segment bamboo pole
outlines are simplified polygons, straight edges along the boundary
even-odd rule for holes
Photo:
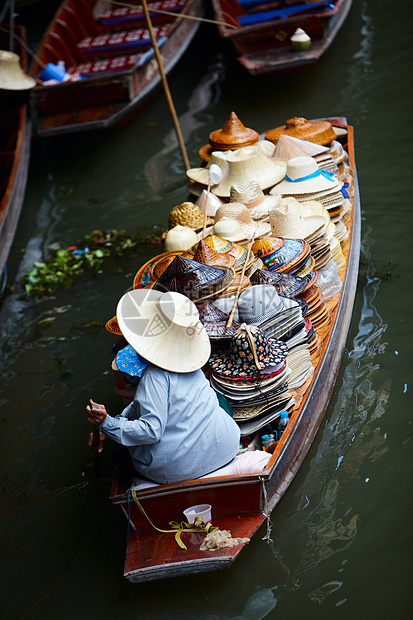
[[[226,326],[227,330],[232,324],[238,300],[240,293],[242,282],[251,251],[252,245],[254,241],[256,231],[254,231],[249,244],[246,258],[243,267],[240,277],[240,279],[236,293],[232,309],[227,322]]]
[[[184,164],[186,170],[190,170],[190,165],[185,146],[181,130],[169,88],[163,65],[163,63],[154,33],[152,24],[146,0],[142,0],[142,4],[148,29],[150,34],[152,45],[154,50],[162,80],[162,82],[168,105],[174,125]]]

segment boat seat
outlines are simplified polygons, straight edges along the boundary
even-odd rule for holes
[[[87,37],[78,44],[78,48],[85,54],[89,56],[104,54],[106,55],[111,53],[115,54],[121,52],[126,52],[129,50],[134,50],[147,47],[151,45],[151,41],[149,31],[145,28],[141,28],[134,30],[126,31],[115,33],[100,35],[96,37]],[[154,26],[153,30],[157,41],[166,35],[170,28],[170,23],[166,23],[158,26]]]
[[[75,74],[80,75],[85,78],[93,76],[122,71],[127,70],[137,65],[141,65],[154,55],[153,49],[149,49],[149,50],[136,53],[136,54],[125,55],[108,58],[104,58],[73,65],[67,69],[67,73],[71,75]],[[162,43],[167,39],[163,38],[158,42],[158,46],[161,47]]]
[[[102,12],[97,19],[98,23],[105,28],[111,28],[131,26],[137,27],[146,23],[145,16],[141,5],[137,3],[136,8],[128,7],[120,7]],[[150,11],[153,9],[161,10],[176,13],[180,13],[185,4],[185,0],[162,0],[153,2],[148,5],[152,24],[158,24],[166,21],[170,21],[170,17]]]

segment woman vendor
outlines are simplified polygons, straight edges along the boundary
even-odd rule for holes
[[[217,396],[201,369],[207,363],[210,353],[210,342],[195,305],[186,296],[173,292],[163,292],[146,289],[138,289],[129,292],[120,299],[117,309],[117,318],[121,331],[129,343],[147,363],[137,388],[134,400],[118,416],[113,417],[108,414],[104,405],[95,403],[91,398],[86,408],[86,419],[103,433],[128,449],[136,472],[156,483],[165,484],[197,478],[212,472],[233,460],[239,450],[240,434],[239,427],[219,405]]]

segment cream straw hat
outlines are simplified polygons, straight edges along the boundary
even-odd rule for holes
[[[239,222],[233,219],[227,217],[223,217],[217,221],[213,227],[213,234],[225,239],[229,240],[233,242],[246,242],[248,239],[246,232],[242,228]]]
[[[270,211],[270,222],[273,236],[294,239],[305,239],[313,234],[325,225],[325,219],[321,216],[311,216],[303,217],[294,200],[284,200],[282,205]]]
[[[266,235],[271,234],[271,228],[270,224],[262,221],[254,221],[252,218],[248,208],[240,202],[231,202],[223,205],[218,209],[215,215],[215,224],[224,217],[237,221],[240,225],[245,234],[244,233],[244,238],[251,238],[254,232],[256,238]]]
[[[259,185],[261,189],[268,189],[283,179],[287,164],[283,161],[275,159],[267,155],[261,141],[254,145],[235,150],[222,152],[214,151],[212,154],[207,167],[189,169],[186,173],[189,179],[203,185],[208,185],[209,181],[209,168],[212,163],[218,165],[221,169],[223,174],[222,179],[217,185],[211,186],[211,191],[218,196],[229,197],[231,186],[239,182],[255,180]]]
[[[210,342],[206,331],[200,320],[198,311],[194,303],[187,296],[174,292],[162,292],[149,289],[135,289],[125,294],[118,303],[116,314],[118,323],[123,335],[131,346],[146,360],[155,365],[168,371],[186,373],[194,371],[200,368],[207,362],[211,352]]]
[[[238,202],[243,204],[247,207],[252,218],[257,220],[265,218],[268,219],[269,210],[278,205],[281,196],[279,194],[269,195],[265,195],[256,180],[237,183],[231,186],[230,191],[230,202]]]
[[[320,169],[312,156],[300,156],[288,160],[284,180],[277,184],[272,190],[283,195],[299,195],[327,191],[333,191],[333,189],[340,188],[341,184],[333,175]]]
[[[29,76],[25,74],[20,64],[20,59],[18,55],[12,52],[0,50],[0,89],[15,91],[25,90],[33,88],[36,84],[35,80]]]

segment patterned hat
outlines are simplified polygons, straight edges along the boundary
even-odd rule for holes
[[[208,245],[204,239],[201,239],[198,244],[194,255],[193,256],[193,260],[198,262],[202,264],[213,266],[218,266],[223,265],[235,268],[236,264],[236,260],[235,257],[227,253],[220,253],[216,252]]]
[[[257,269],[250,277],[251,285],[272,285],[276,290],[279,295],[290,298],[294,297],[304,291],[308,283],[307,279],[297,277],[293,275],[273,272],[265,269]]]
[[[209,362],[212,371],[225,377],[244,378],[250,378],[259,374],[267,368],[273,368],[287,358],[288,348],[286,344],[274,338],[266,338],[263,332],[257,326],[249,326],[244,323],[236,331],[231,340],[227,350],[219,351],[211,355]]]

